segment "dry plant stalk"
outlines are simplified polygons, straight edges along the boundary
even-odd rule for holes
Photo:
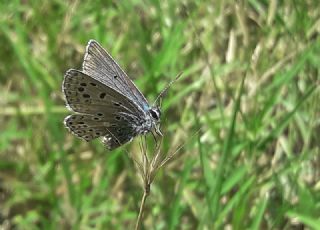
[[[165,166],[182,148],[187,142],[185,142],[180,145],[172,152],[166,155],[161,153],[161,145],[163,140],[162,136],[159,142],[160,143],[156,143],[154,154],[152,154],[152,158],[150,162],[147,152],[148,150],[147,144],[146,137],[141,138],[140,145],[140,150],[142,154],[141,159],[140,157],[132,156],[132,158],[136,165],[143,181],[143,187],[144,191],[141,202],[138,217],[136,223],[135,230],[139,230],[140,228],[143,217],[143,213],[145,208],[145,204],[146,200],[150,193],[151,185],[159,169]],[[193,138],[195,136],[200,132],[201,128],[199,128],[192,136],[187,139]]]
[[[168,161],[173,158],[176,154],[183,146],[182,145],[176,149],[176,151],[165,156],[162,156],[161,151],[162,137],[158,144],[156,144],[154,154],[152,154],[152,159],[150,160],[147,153],[148,148],[147,145],[146,138],[141,138],[140,149],[142,154],[141,158],[135,157],[133,156],[132,158],[136,165],[143,181],[143,188],[144,190],[140,206],[138,217],[136,223],[135,230],[140,229],[143,217],[143,213],[145,208],[145,204],[146,200],[150,193],[150,188],[153,181],[158,171],[161,167],[165,166]]]

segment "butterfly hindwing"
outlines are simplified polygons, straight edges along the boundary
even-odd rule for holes
[[[103,137],[103,142],[109,150],[114,149],[132,140],[132,138],[136,135],[130,126],[126,125],[125,123],[121,125],[113,123],[109,123],[108,121],[95,119],[96,117],[89,115],[74,114],[69,116],[65,118],[64,122],[66,127],[75,135],[83,140],[90,141],[99,137]]]
[[[104,143],[109,150],[112,150],[132,140],[135,135],[132,131],[128,126],[119,126],[115,127],[112,127],[108,128],[108,132],[107,133],[104,137],[102,142]]]
[[[111,124],[111,123],[107,121],[103,121],[100,119],[96,119],[96,117],[91,115],[72,114],[67,117],[66,117],[64,121],[65,125],[74,135],[87,141],[90,141],[101,136],[103,136],[107,134],[108,133],[107,128],[112,125]]]

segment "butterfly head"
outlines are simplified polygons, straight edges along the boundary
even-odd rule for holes
[[[182,72],[178,74],[175,79],[168,83],[166,86],[160,93],[157,97],[153,105],[149,111],[150,115],[152,119],[152,124],[154,128],[155,126],[155,130],[158,135],[162,136],[162,134],[160,128],[160,120],[161,112],[160,110],[163,98],[165,97],[167,92],[170,87],[175,81],[179,79],[179,78],[182,74]]]
[[[160,121],[161,111],[159,106],[154,106],[149,109],[149,113],[152,120],[152,124],[155,129],[156,133],[161,136],[162,136],[162,134],[160,128]]]

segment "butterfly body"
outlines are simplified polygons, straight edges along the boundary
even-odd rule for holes
[[[62,89],[65,95],[67,107],[76,114],[67,116],[64,121],[65,125],[74,135],[87,141],[100,137],[108,149],[112,150],[130,141],[137,135],[145,135],[154,129],[159,130],[160,114],[160,109],[156,106],[150,106],[145,98],[125,73],[106,51],[94,40],[90,40],[87,47],[84,59],[82,71],[71,69],[66,72],[62,86]]]

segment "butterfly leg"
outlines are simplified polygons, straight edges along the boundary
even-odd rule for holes
[[[154,132],[152,130],[151,133],[155,142],[155,146],[157,150],[158,147],[158,141]]]

